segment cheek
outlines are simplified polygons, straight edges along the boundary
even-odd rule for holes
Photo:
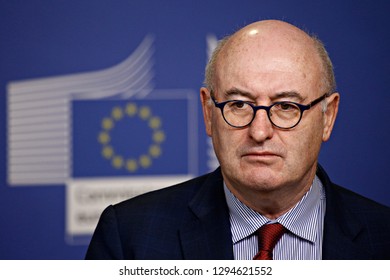
[[[303,127],[299,130],[290,132],[294,132],[284,141],[286,149],[288,153],[288,161],[290,165],[294,165],[298,168],[305,168],[312,166],[317,160],[321,145],[322,141],[322,130],[318,128],[318,124],[316,129],[312,126]]]
[[[242,135],[241,131],[237,130],[233,130],[224,123],[219,123],[218,125],[213,127],[212,132],[212,139],[214,147],[215,152],[220,162],[221,163],[225,162],[226,163],[231,163],[236,160],[237,148],[242,145]]]

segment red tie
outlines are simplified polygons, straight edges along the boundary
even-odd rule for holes
[[[257,232],[258,235],[259,251],[253,259],[256,260],[272,260],[273,258],[272,253],[274,248],[276,244],[282,236],[287,230],[284,226],[278,223],[274,223],[272,224],[267,224],[261,227]]]

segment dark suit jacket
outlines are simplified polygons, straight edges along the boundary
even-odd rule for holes
[[[212,259],[233,259],[232,244],[228,208],[226,202],[223,189],[223,183],[220,168],[214,172],[175,186],[152,192],[106,208],[101,217],[91,241],[85,259],[199,259],[203,260]],[[381,205],[332,183],[323,169],[319,165],[317,173],[325,188],[326,196],[326,211],[324,223],[323,259],[390,259],[390,208]]]

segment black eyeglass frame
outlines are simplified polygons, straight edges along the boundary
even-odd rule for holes
[[[291,129],[297,126],[300,122],[303,116],[303,112],[310,109],[323,100],[332,94],[326,93],[318,98],[309,103],[305,105],[294,102],[288,101],[284,101],[276,102],[268,106],[261,106],[263,105],[256,106],[247,101],[239,100],[229,100],[222,102],[217,102],[215,98],[214,99],[213,94],[211,91],[211,97],[216,107],[220,109],[223,117],[226,123],[231,126],[237,128],[243,128],[249,126],[253,121],[256,116],[257,111],[262,109],[266,111],[268,118],[272,125],[278,128],[283,129]],[[246,104],[250,106],[254,111],[253,116],[249,123],[245,125],[241,126],[237,126],[233,125],[227,121],[225,117],[223,112],[224,106],[231,102],[241,102]],[[299,119],[296,124],[290,127],[282,127],[277,125],[271,120],[270,113],[271,108],[276,105],[280,105],[281,104],[292,104],[297,106],[300,110],[300,115]]]

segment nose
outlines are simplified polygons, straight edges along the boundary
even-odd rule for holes
[[[274,132],[274,128],[268,117],[266,110],[258,110],[256,113],[255,117],[250,125],[249,124],[248,130],[249,136],[255,141],[259,143],[263,142],[268,139],[272,138]]]

